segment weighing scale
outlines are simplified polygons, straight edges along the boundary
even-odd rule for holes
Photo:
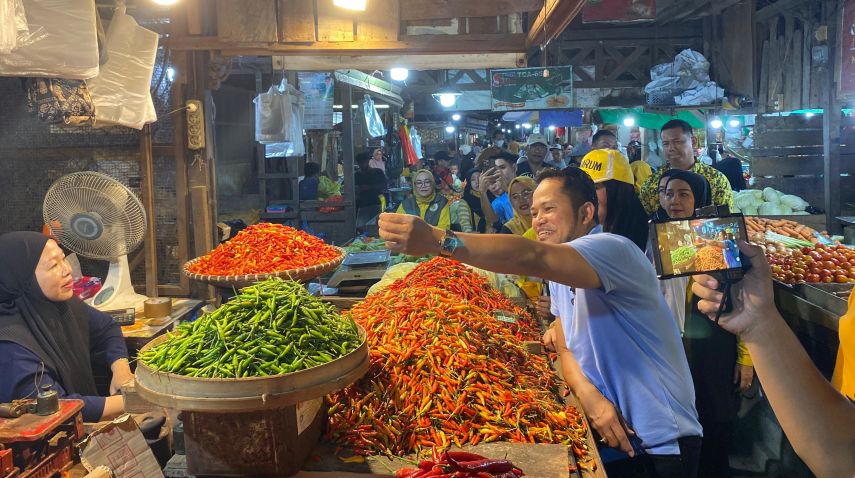
[[[387,270],[390,254],[389,250],[348,253],[341,265],[328,281],[327,286],[339,289],[340,293],[360,293],[365,291],[381,279]]]

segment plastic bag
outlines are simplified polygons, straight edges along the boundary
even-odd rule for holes
[[[29,32],[23,39],[19,35],[15,49],[8,54],[0,54],[0,76],[37,77],[44,77],[82,80],[91,78],[99,74],[99,55],[97,41],[96,12],[95,2],[88,0],[23,0]]]
[[[253,101],[255,105],[255,126],[256,130],[255,137],[256,141],[266,144],[286,142],[286,121],[290,122],[291,114],[290,107],[292,103],[284,101],[284,92],[272,85],[268,92],[259,94]]]
[[[139,26],[133,18],[123,12],[117,12],[111,21],[106,37],[106,49],[108,53],[108,60],[100,69],[98,76],[87,81],[96,109],[96,126],[120,125],[140,130],[146,124],[157,120],[152,100],[150,90],[159,37],[157,33]]]
[[[8,54],[18,46],[19,37],[24,38],[29,34],[29,30],[22,1],[23,0],[0,0],[0,54]]]
[[[678,54],[675,58],[674,63],[675,70],[679,73],[680,76],[689,77],[701,83],[705,83],[711,81],[708,73],[710,65],[704,56],[700,53],[690,49],[685,49]]]
[[[413,149],[417,158],[419,159],[423,159],[422,146],[421,142],[421,138],[417,131],[415,126],[409,127],[409,133],[412,144]]]
[[[366,131],[369,137],[374,138],[386,135],[386,129],[372,99],[369,95],[365,95],[362,105],[362,111],[366,126]]]
[[[724,90],[718,86],[715,82],[708,82],[705,84],[685,91],[680,95],[675,97],[675,101],[677,105],[697,105],[717,103],[724,95]]]
[[[305,109],[305,94],[289,85],[285,99],[288,104],[286,108],[289,112],[289,119],[285,131],[285,139],[292,144],[292,152],[291,156],[301,156],[305,155],[305,146],[303,136],[303,125]]]

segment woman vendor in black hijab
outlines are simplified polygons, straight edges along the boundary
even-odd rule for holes
[[[116,394],[122,385],[133,379],[128,362],[128,352],[119,326],[114,323],[111,317],[83,303],[73,293],[71,271],[62,250],[54,240],[36,232],[14,232],[0,236],[0,371],[0,403],[36,396],[39,386],[50,385],[64,398],[82,399],[84,421],[92,422],[115,417],[123,412],[123,398],[119,395],[107,397],[97,396],[91,362],[109,365],[112,372],[110,392]]]

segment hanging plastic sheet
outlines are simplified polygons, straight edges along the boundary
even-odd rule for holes
[[[153,70],[156,57],[159,34],[139,26],[132,17],[120,11],[113,16],[106,37],[107,62],[101,66],[98,76],[86,82],[96,108],[96,126],[120,125],[136,129],[140,129],[146,124],[156,121],[156,115],[150,92]]]
[[[22,0],[0,0],[0,54],[8,54],[14,49],[25,45],[37,40],[40,34],[44,35],[43,29],[39,29],[31,34]]]
[[[382,122],[382,119],[374,104],[373,100],[369,95],[365,95],[362,104],[362,114],[364,118],[366,127],[366,132],[370,138],[375,138],[383,136],[387,133],[386,129]]]
[[[16,46],[9,54],[0,54],[0,76],[35,77],[44,77],[82,80],[92,78],[99,73],[99,54],[97,41],[96,12],[95,2],[88,0],[23,0],[22,4],[26,13],[28,33],[23,36],[17,35],[18,24],[16,21]]]
[[[256,130],[255,137],[256,141],[266,144],[286,142],[286,138],[285,129],[286,121],[290,121],[290,102],[284,101],[284,89],[279,89],[284,85],[284,81],[280,88],[272,85],[266,93],[259,94],[253,101],[255,105],[255,126]]]
[[[423,159],[422,147],[421,138],[417,131],[415,126],[411,126],[409,129],[409,135],[415,154],[418,159]]]
[[[401,142],[402,154],[403,154],[405,163],[409,166],[414,166],[419,162],[419,158],[414,149],[406,123],[402,123],[399,131],[399,135]]]
[[[301,156],[305,155],[304,132],[305,97],[304,93],[289,85],[287,93],[287,100],[290,105],[290,119],[288,122],[286,130],[286,140],[290,142],[293,146],[293,152],[292,156]]]

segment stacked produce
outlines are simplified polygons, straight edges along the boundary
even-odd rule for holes
[[[234,276],[250,274],[264,274],[304,268],[330,262],[338,258],[341,254],[339,250],[324,243],[321,239],[291,227],[278,224],[260,223],[248,227],[240,232],[233,238],[199,259],[187,268],[190,273],[221,276]]]
[[[767,248],[767,258],[771,266],[774,278],[787,284],[806,283],[855,283],[855,250],[841,245],[831,246],[816,245],[814,248],[806,247],[791,251],[770,253]]]
[[[418,266],[412,273],[380,292],[372,295],[351,310],[352,317],[366,329],[371,365],[367,374],[354,385],[331,396],[329,437],[363,455],[382,453],[399,456],[419,451],[424,447],[439,447],[505,440],[524,442],[564,443],[571,446],[583,467],[593,466],[585,443],[586,425],[576,409],[558,403],[554,374],[543,356],[529,354],[508,323],[494,319],[494,311],[515,309],[495,292],[484,288],[480,277],[465,274],[466,269],[453,261],[436,259]]]
[[[309,294],[300,283],[278,279],[271,279],[243,289],[238,295],[215,311],[191,323],[180,323],[166,341],[140,353],[138,360],[158,371],[194,377],[217,378],[260,377],[294,372],[324,364],[348,354],[357,348],[361,342],[356,324],[351,320],[341,319],[334,307]]]
[[[695,264],[696,270],[707,271],[722,270],[728,268],[724,257],[723,248],[708,245],[701,248],[697,253],[695,260]]]
[[[745,222],[749,238],[752,242],[761,243],[774,242],[783,243],[786,247],[788,244],[787,238],[800,242],[790,244],[789,247],[811,247],[815,244],[821,242],[820,238],[830,242],[830,239],[807,226],[798,223],[794,221],[781,219],[777,220],[764,218],[746,217]]]
[[[355,239],[348,245],[344,247],[345,251],[349,253],[353,253],[377,251],[385,249],[385,241],[376,238],[366,237],[360,237]]]
[[[766,215],[770,216],[777,215],[809,215],[805,210],[809,207],[808,203],[798,196],[785,194],[772,188],[768,187],[762,190],[745,190],[734,193],[734,205],[733,212],[741,212],[746,215]]]
[[[694,259],[696,255],[696,249],[691,246],[681,246],[671,252],[671,262],[675,265],[684,263]]]

